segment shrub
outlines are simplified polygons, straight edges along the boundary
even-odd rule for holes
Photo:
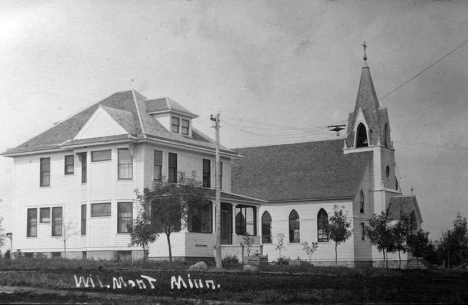
[[[226,255],[223,259],[222,261],[223,265],[226,264],[239,264],[239,260],[236,255]]]
[[[11,259],[11,251],[9,250],[7,250],[4,255],[4,258],[7,259]]]
[[[13,255],[15,259],[22,258],[23,256],[23,254],[21,250],[20,249],[16,250],[13,254]]]
[[[289,259],[290,261],[289,257],[286,257],[280,256],[277,261],[277,264],[280,265],[288,265],[289,263]]]

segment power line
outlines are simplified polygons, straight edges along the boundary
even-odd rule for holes
[[[467,43],[468,43],[468,39],[464,41],[464,42],[448,53],[426,68],[410,79],[399,86],[395,89],[385,95],[384,97],[380,98],[380,102],[391,94],[399,89],[417,77],[432,67],[457,50]]]

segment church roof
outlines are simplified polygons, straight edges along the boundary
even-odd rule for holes
[[[388,210],[388,216],[394,219],[399,219],[400,211],[408,215],[414,211],[421,223],[423,222],[422,218],[417,201],[415,196],[395,196],[390,199]]]
[[[272,202],[279,201],[314,200],[337,198],[352,198],[357,194],[359,186],[372,155],[370,151],[350,154],[343,154],[343,140],[324,141],[234,149],[245,158],[236,161],[232,168],[232,192]]]
[[[56,125],[44,132],[24,143],[3,153],[6,156],[30,152],[36,152],[64,148],[68,146],[85,144],[100,143],[105,143],[114,141],[127,139],[131,136],[139,140],[146,138],[168,140],[175,143],[203,148],[207,148],[215,150],[215,142],[195,128],[192,129],[192,137],[188,137],[181,134],[174,133],[168,130],[149,114],[148,108],[152,107],[155,100],[149,100],[144,96],[133,90],[118,92],[91,106],[68,119]],[[73,140],[86,123],[100,106],[119,124],[128,132],[128,135],[110,136],[97,138]],[[190,112],[173,101],[170,104],[172,108]],[[224,147],[221,147],[221,152],[234,154],[234,152]]]

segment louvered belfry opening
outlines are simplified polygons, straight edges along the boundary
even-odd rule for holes
[[[357,136],[356,147],[368,147],[368,141],[366,128],[361,122],[358,126],[357,131]]]

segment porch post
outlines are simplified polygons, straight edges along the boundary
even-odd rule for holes
[[[236,232],[236,210],[237,204],[235,204],[231,203],[232,207],[232,244],[236,243],[235,242]]]

